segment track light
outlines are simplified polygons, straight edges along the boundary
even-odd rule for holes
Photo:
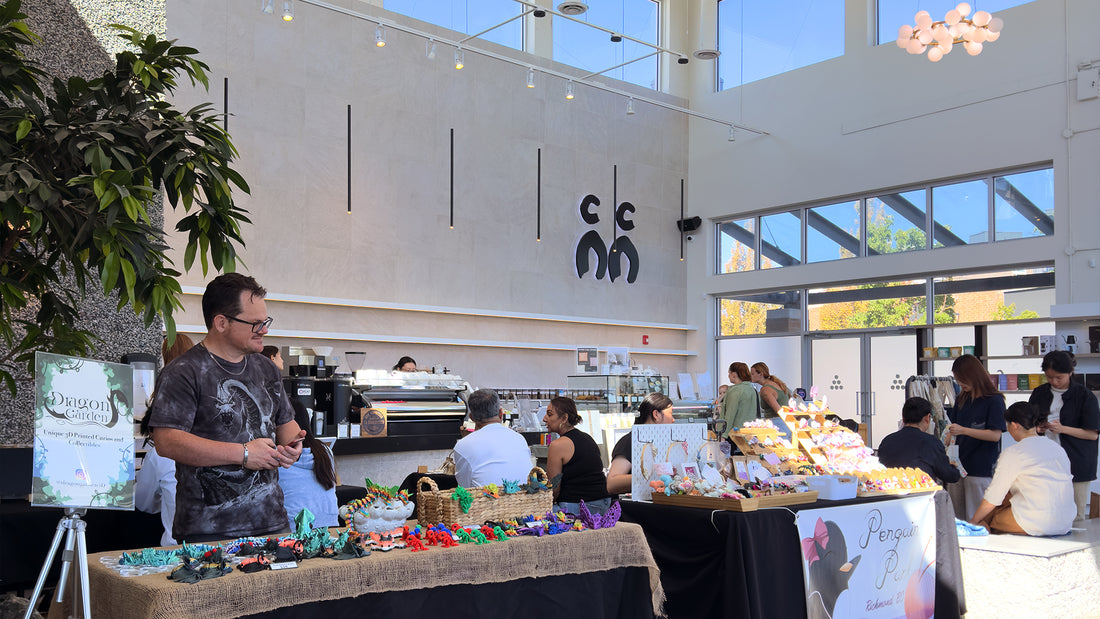
[[[633,97],[629,97],[626,112],[627,115],[635,115],[634,105],[634,101]]]
[[[614,33],[610,35],[610,41],[614,43],[618,43],[622,41],[622,37],[620,34]]]
[[[436,55],[436,42],[432,39],[429,38],[426,44],[426,57],[429,59],[435,59]]]
[[[529,88],[535,88],[536,85],[535,80],[535,73],[533,67],[529,67],[528,74],[527,72],[526,86]]]
[[[729,142],[734,142],[735,140],[735,130],[732,124],[729,128],[729,132],[728,139]]]
[[[283,21],[289,22],[294,19],[293,4],[293,0],[284,0],[283,4],[282,17]]]
[[[574,83],[571,79],[568,83],[567,90],[565,98],[568,100],[572,100],[575,96],[575,90]]]
[[[677,59],[678,64],[687,64],[689,63],[689,59],[687,57],[681,56]]]
[[[261,9],[264,14],[270,15],[274,13],[274,0],[261,0]]]
[[[384,47],[386,44],[386,37],[385,30],[380,23],[376,28],[375,35],[375,45],[378,47]]]
[[[454,60],[454,66],[456,70],[461,70],[464,66],[464,53],[463,48],[459,47],[455,49]]]

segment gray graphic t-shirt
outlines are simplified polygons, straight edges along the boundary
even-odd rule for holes
[[[283,389],[278,369],[261,354],[251,354],[242,362],[234,364],[221,359],[215,361],[204,346],[198,344],[164,368],[158,380],[149,426],[182,430],[210,440],[243,444],[261,436],[276,440],[276,427],[293,419],[293,412]],[[285,528],[286,518],[277,470],[252,471],[239,465],[196,467],[176,463],[177,488],[173,537],[181,543],[195,535],[221,534],[228,538],[260,534]]]

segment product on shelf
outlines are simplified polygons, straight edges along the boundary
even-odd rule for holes
[[[859,496],[871,496],[885,494],[903,494],[916,491],[940,489],[936,482],[922,470],[915,468],[883,468],[879,470],[859,472]]]

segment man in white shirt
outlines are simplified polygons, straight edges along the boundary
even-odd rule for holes
[[[493,390],[482,389],[472,392],[467,401],[470,419],[475,423],[475,432],[458,441],[454,449],[455,473],[459,487],[483,486],[491,483],[500,485],[504,479],[525,482],[532,467],[530,451],[525,439],[518,433],[502,425],[503,412],[498,395]]]

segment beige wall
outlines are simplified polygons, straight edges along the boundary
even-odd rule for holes
[[[638,362],[671,374],[684,369],[687,333],[699,326],[685,323],[684,263],[680,261],[680,179],[686,177],[687,121],[680,113],[636,103],[637,114],[626,117],[624,97],[577,85],[577,99],[565,101],[565,80],[539,73],[537,89],[524,88],[526,68],[466,51],[466,69],[452,69],[453,48],[440,41],[435,60],[425,58],[425,39],[390,28],[384,50],[373,46],[375,24],[298,1],[292,24],[261,13],[252,3],[232,0],[168,0],[168,35],[200,50],[211,69],[211,92],[186,89],[176,97],[182,106],[209,100],[221,109],[223,76],[229,76],[229,130],[240,153],[239,168],[253,191],[236,197],[255,223],[244,230],[243,270],[255,276],[279,301],[271,302],[273,344],[307,344],[321,336],[338,350],[366,350],[370,367],[389,367],[400,354],[412,354],[423,366],[441,362],[479,384],[561,386],[574,368],[570,350],[525,350],[524,345],[631,347]],[[613,165],[618,165],[618,200],[635,204],[633,240],[642,256],[637,282],[579,279],[574,270],[574,245],[590,227],[610,237]],[[448,37],[457,36],[358,1],[333,3]],[[353,105],[353,213],[347,214],[346,105]],[[455,128],[455,229],[448,229],[449,129]],[[601,198],[600,223],[588,227],[577,214],[578,202],[589,192]],[[536,151],[542,147],[542,241],[535,242]],[[580,72],[514,51],[479,42],[490,51],[556,70]],[[202,330],[196,296],[176,322]],[[201,291],[206,279],[196,267],[182,282]],[[637,93],[679,104],[678,99],[637,89]],[[182,259],[183,239],[174,237],[174,255]],[[522,313],[526,319],[492,318],[497,313]],[[484,342],[510,342],[517,347],[485,346]],[[628,92],[633,86],[602,80]]]

